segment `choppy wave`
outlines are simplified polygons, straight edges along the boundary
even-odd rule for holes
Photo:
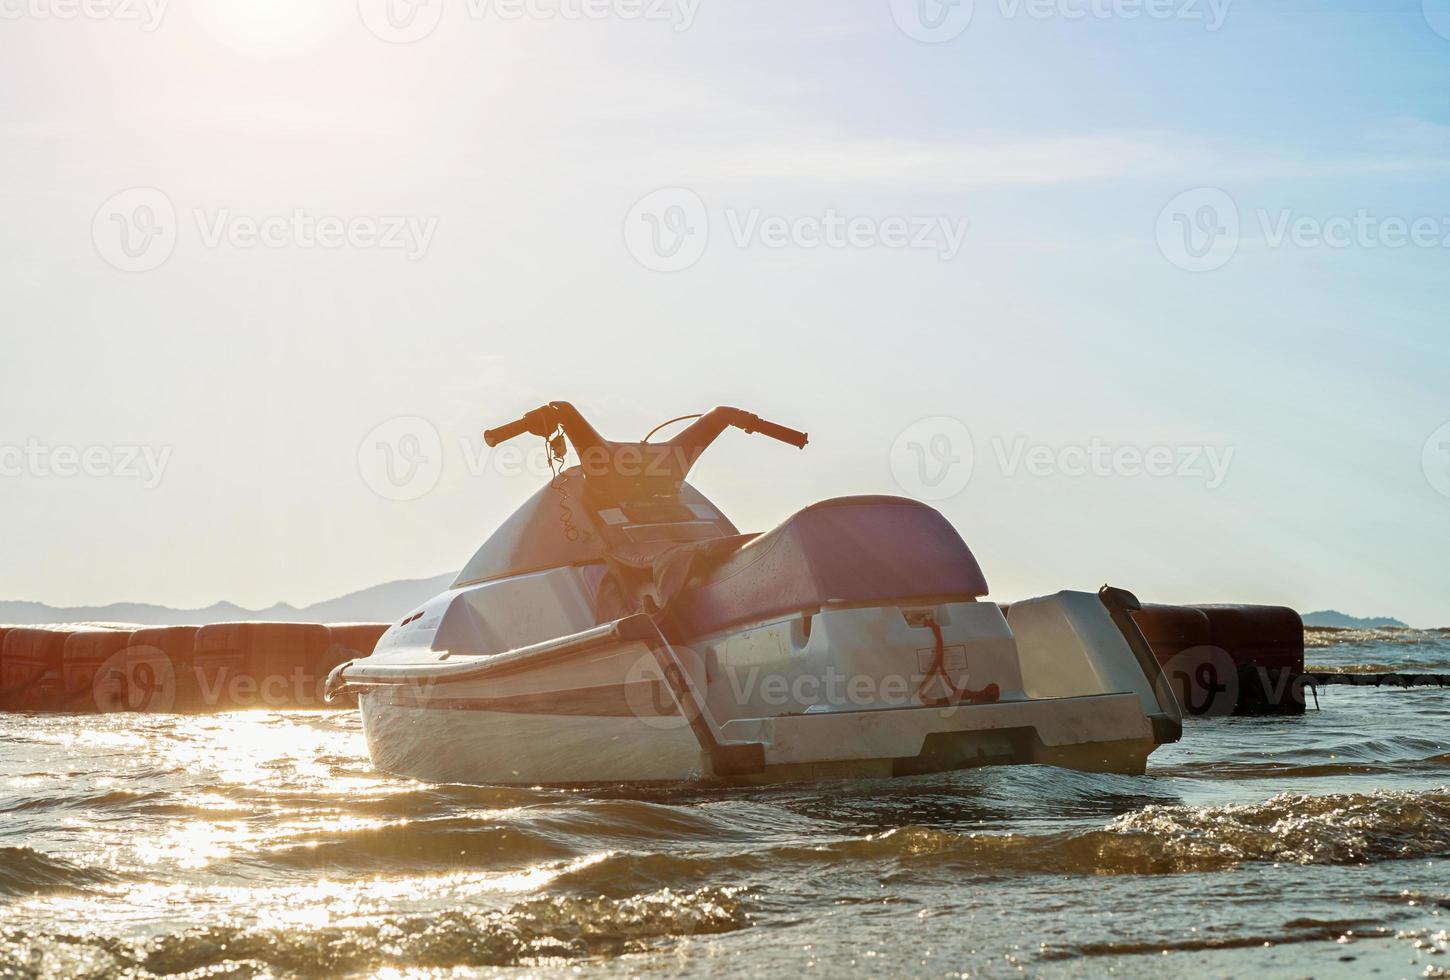
[[[1282,944],[1334,940],[1350,935],[1384,937],[1393,935],[1393,930],[1371,920],[1348,919],[1332,920],[1299,919],[1288,922],[1282,931],[1221,936],[1201,936],[1189,939],[1161,940],[1150,942],[1115,942],[1087,943],[1066,947],[1047,948],[1039,956],[1046,961],[1074,959],[1080,957],[1130,956],[1264,947]]]
[[[269,973],[309,977],[326,977],[396,968],[409,970],[517,966],[615,956],[653,949],[676,938],[730,932],[749,924],[744,901],[733,889],[709,888],[680,893],[663,890],[622,900],[559,897],[529,900],[502,911],[480,912],[450,910],[434,915],[398,916],[358,925],[308,929],[251,929],[220,925],[164,935],[145,943],[129,944],[92,936],[57,934],[34,936],[12,933],[0,937],[0,974],[86,976],[251,976]]]
[[[1331,662],[1323,663],[1307,662],[1305,669],[1309,672],[1330,672],[1376,674],[1389,674],[1397,672],[1402,668],[1398,665],[1389,663],[1361,662]]]
[[[1121,874],[1163,874],[1218,871],[1256,862],[1351,865],[1387,860],[1439,856],[1450,853],[1450,788],[1431,792],[1381,792],[1319,796],[1283,793],[1262,803],[1204,807],[1151,805],[1120,816],[1101,830],[1042,835],[964,834],[910,827],[830,848],[842,857],[911,860],[923,858],[964,870],[1110,875]]]
[[[851,862],[892,863],[907,877],[924,874],[1002,874],[1153,875],[1222,871],[1258,862],[1316,865],[1349,865],[1450,854],[1450,789],[1426,793],[1384,791],[1324,796],[1284,793],[1262,803],[1211,807],[1151,805],[1120,816],[1101,829],[1043,834],[972,833],[914,826],[807,847],[779,847],[706,854],[619,851],[576,865],[552,880],[555,888],[586,892],[594,889],[615,892],[723,876],[839,865]]]
[[[48,856],[24,846],[18,847],[0,847],[0,896],[21,896],[48,892],[74,890],[115,880],[111,874],[99,869],[87,868],[56,857]]]
[[[480,867],[525,864],[572,855],[576,850],[566,843],[524,829],[473,818],[459,817],[313,834],[297,842],[246,857],[246,863],[269,863],[295,868],[335,870],[347,868],[380,871],[402,868],[418,870],[431,865]]]
[[[1379,674],[1405,673],[1416,674],[1450,674],[1450,630],[1418,630],[1403,628],[1367,630],[1334,628],[1305,628],[1306,667],[1310,671]]]
[[[1307,650],[1338,646],[1435,647],[1445,649],[1450,646],[1450,628],[1424,630],[1402,627],[1367,629],[1335,627],[1305,627],[1304,639]]]
[[[1192,865],[1196,861],[1243,863],[1252,861],[1300,864],[1364,864],[1376,861],[1439,856],[1450,852],[1450,787],[1427,792],[1377,791],[1368,793],[1317,795],[1283,793],[1258,804],[1236,804],[1217,807],[1150,807],[1118,817],[1109,828],[1111,832],[1160,844]]]
[[[1074,975],[1101,957],[1193,953],[1206,972],[1235,972],[1262,943],[1329,943],[1325,962],[1339,963],[1336,932],[1444,926],[1443,859],[1450,854],[1450,691],[1321,687],[1322,710],[1294,718],[1191,721],[1183,742],[1158,750],[1145,777],[1080,773],[1039,766],[985,769],[913,778],[736,789],[620,786],[583,790],[422,784],[372,771],[356,715],[264,713],[235,717],[0,718],[0,846],[0,914],[0,976],[314,976],[436,969],[568,971],[577,966],[612,965],[615,972],[665,972],[700,956],[750,974],[1003,972],[1004,954]],[[1450,635],[1433,631],[1320,631],[1329,641],[1309,640],[1316,664],[1431,672],[1450,659]],[[944,957],[927,964],[900,940],[910,932]]]
[[[93,792],[81,792],[46,794],[24,797],[0,798],[0,813],[37,811],[51,809],[92,809],[106,811],[125,811],[184,814],[191,811],[185,805],[176,803],[165,793],[157,791],[98,790]]]

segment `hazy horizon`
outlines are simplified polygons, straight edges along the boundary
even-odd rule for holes
[[[113,606],[155,605],[181,612],[205,610],[221,605],[236,606],[249,613],[265,612],[281,606],[303,611],[320,604],[382,587],[408,582],[424,583],[450,579],[457,574],[454,570],[436,575],[379,583],[364,588],[326,597],[316,601],[303,603],[293,602],[284,598],[257,606],[244,606],[224,598],[192,607],[180,608],[151,603],[141,599],[121,599],[110,602],[61,607],[46,603],[51,608],[91,608],[102,609]],[[1333,608],[1296,610],[1305,616],[1332,614],[1343,615],[1353,619],[1370,620],[1384,618],[1399,618],[1361,610],[1348,610]],[[1009,602],[1030,597],[1026,596],[998,596],[996,601]],[[34,600],[0,598],[0,608],[8,603],[30,602]],[[1410,628],[1424,630],[1442,628],[1426,624],[1407,624]],[[0,612],[0,621],[5,617]]]
[[[942,509],[972,547],[997,598],[1114,584],[1155,602],[1260,602],[1449,625],[1450,431],[1445,313],[1450,295],[1450,17],[1428,0],[1316,5],[1170,3],[1165,16],[981,0],[914,23],[902,3],[729,4],[610,1],[597,19],[564,0],[529,7],[423,0],[414,20],[379,18],[377,2],[123,4],[148,20],[43,17],[22,3],[0,33],[0,157],[7,377],[0,385],[1,598],[61,605],[306,605],[375,585],[460,567],[496,524],[544,482],[537,460],[484,452],[480,432],[553,398],[575,401],[607,436],[637,437],[671,416],[731,403],[812,434],[804,453],[758,437],[726,435],[691,477],[744,530],[762,530],[817,498],[862,493],[916,494]]]

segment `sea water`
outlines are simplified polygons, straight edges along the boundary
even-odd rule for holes
[[[0,976],[259,976],[563,974],[587,970],[634,974],[1044,976],[1196,974],[1450,976],[1450,690],[1324,688],[1303,718],[1190,720],[1182,743],[1158,750],[1145,777],[1084,774],[1044,767],[1004,767],[889,781],[793,785],[749,790],[608,787],[585,790],[427,785],[373,771],[355,712],[240,712],[218,715],[0,716]],[[1450,672],[1450,632],[1312,632],[1308,660],[1314,668]]]

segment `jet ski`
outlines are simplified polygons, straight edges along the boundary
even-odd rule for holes
[[[527,433],[545,440],[554,477],[498,528],[469,561],[450,589],[391,625],[370,656],[338,665],[325,682],[328,699],[356,696],[374,766],[382,770],[432,782],[575,785],[644,782],[749,783],[900,776],[996,764],[1045,764],[1090,771],[1142,773],[1154,748],[1181,737],[1183,713],[1131,613],[1138,601],[1122,590],[1063,592],[999,607],[969,546],[942,514],[918,501],[892,496],[846,496],[811,504],[766,533],[744,534],[686,478],[697,460],[727,429],[757,433],[804,450],[808,435],[729,406],[705,412],[667,441],[606,441],[570,403],[553,401],[483,435],[490,448]]]

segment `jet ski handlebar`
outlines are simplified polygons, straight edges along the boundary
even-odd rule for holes
[[[732,410],[739,412],[743,419],[731,423],[747,433],[759,433],[803,450],[808,442],[808,434],[785,426],[762,419],[754,414]]]
[[[527,432],[532,426],[527,416],[511,423],[483,431],[486,445],[492,448]]]
[[[611,443],[604,440],[573,406],[566,402],[552,402],[527,413],[514,422],[484,431],[486,445],[493,447],[525,433],[547,438],[561,427],[581,459],[590,450],[610,450],[625,444]],[[809,439],[806,433],[762,419],[757,415],[735,408],[722,406],[705,413],[689,426],[664,445],[677,450],[692,463],[726,427],[736,427],[747,433],[760,433],[803,450]]]
[[[721,406],[703,414],[689,426],[663,445],[674,451],[676,455],[694,461],[727,427],[735,427],[749,434],[759,433],[803,449],[808,441],[808,434],[762,419],[757,415],[735,408]]]

